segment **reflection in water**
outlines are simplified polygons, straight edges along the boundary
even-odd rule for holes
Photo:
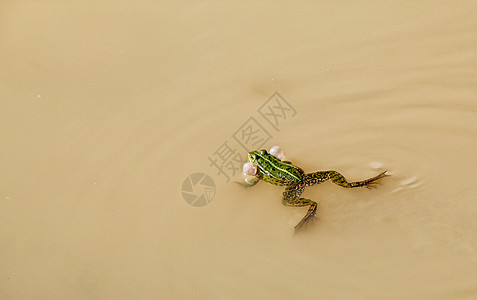
[[[471,298],[476,296],[477,204],[474,186],[477,140],[476,72],[477,68],[475,3],[465,1],[454,7],[444,3],[396,5],[388,3],[323,3],[298,6],[291,2],[263,3],[145,3],[136,6],[126,2],[77,3],[4,1],[1,6],[0,47],[0,132],[3,142],[0,151],[0,237],[2,259],[0,289],[1,299],[204,298],[208,299],[279,298],[395,298]],[[227,162],[243,166],[245,156],[222,162],[224,141],[238,155],[256,147],[252,127],[258,122],[269,135],[257,136],[266,149],[279,144],[286,152],[286,158],[309,172],[334,169],[353,181],[387,168],[392,175],[375,190],[359,189],[347,190],[325,183],[304,192],[304,197],[318,200],[318,220],[304,234],[293,236],[293,228],[307,209],[288,209],[281,204],[282,188],[262,184],[248,190],[232,182],[241,178],[232,172],[229,181],[210,160],[226,171],[234,170]],[[182,182],[192,174],[207,174],[215,182],[213,202],[208,203],[205,190],[211,196],[211,184],[194,177],[184,189]],[[282,102],[273,102],[275,91],[293,108],[291,117],[277,120]],[[183,200],[183,190],[191,202],[208,204],[197,208]],[[271,100],[271,111],[262,103]]]

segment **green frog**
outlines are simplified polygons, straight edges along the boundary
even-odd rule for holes
[[[314,185],[330,180],[334,183],[342,187],[349,188],[362,187],[373,188],[377,180],[387,176],[385,171],[374,177],[362,181],[348,182],[344,176],[337,172],[332,170],[326,171],[320,171],[306,174],[300,167],[294,165],[288,161],[283,161],[268,153],[265,149],[258,151],[252,151],[248,153],[248,161],[256,166],[256,172],[255,177],[252,182],[248,182],[249,186],[253,186],[261,180],[272,184],[286,187],[283,193],[282,203],[287,206],[301,207],[305,206],[309,206],[307,213],[295,227],[295,232],[301,229],[314,218],[317,208],[317,202],[304,198],[300,197],[306,187]]]

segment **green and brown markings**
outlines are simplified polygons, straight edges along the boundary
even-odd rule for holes
[[[254,182],[249,185],[253,186],[261,180],[268,182],[275,185],[286,186],[283,196],[282,202],[284,205],[298,207],[309,206],[307,213],[295,227],[295,231],[299,231],[305,225],[313,219],[316,213],[317,207],[317,202],[304,198],[300,197],[306,187],[318,184],[329,180],[338,185],[347,188],[364,187],[371,188],[375,185],[377,180],[387,176],[385,171],[374,177],[362,181],[352,182],[348,182],[344,176],[335,171],[320,171],[307,174],[300,168],[287,161],[281,161],[270,154],[265,150],[251,151],[248,155],[248,160],[257,165],[257,171]]]

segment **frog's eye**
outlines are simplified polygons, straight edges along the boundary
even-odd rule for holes
[[[260,154],[264,155],[268,153],[267,152],[265,149],[261,149],[263,150],[260,150]]]

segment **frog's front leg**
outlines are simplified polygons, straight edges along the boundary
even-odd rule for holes
[[[247,178],[243,181],[237,182],[239,181],[234,182],[246,188],[255,186],[260,180],[260,178],[254,177],[250,178]]]
[[[285,190],[283,194],[283,198],[282,203],[287,206],[301,207],[306,206],[310,206],[306,214],[302,219],[295,227],[295,232],[299,231],[300,229],[314,218],[317,208],[317,202],[313,201],[309,199],[299,197],[302,193],[305,187],[305,185],[301,183],[295,183],[288,186]]]
[[[249,179],[248,177],[243,184],[247,187],[251,187],[257,184],[260,180],[260,178],[256,176],[254,177]]]

